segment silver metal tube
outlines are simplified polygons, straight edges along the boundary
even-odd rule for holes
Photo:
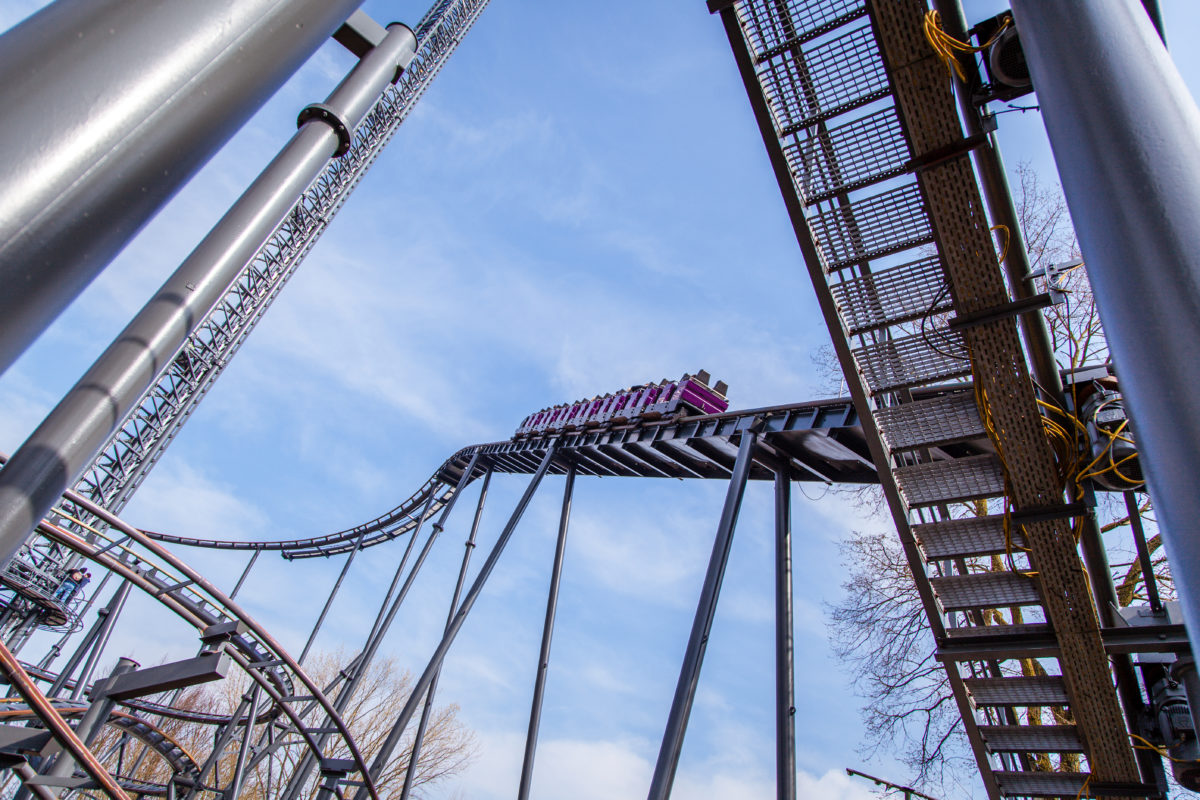
[[[571,462],[567,472],[555,553],[552,568],[543,633],[540,650],[521,774],[518,792],[518,800],[527,800],[531,786],[533,765],[535,759],[544,693],[558,598],[573,491],[576,474],[576,465]]]
[[[75,686],[70,695],[71,699],[76,700],[82,697],[93,672],[111,636],[112,631],[127,599],[131,584],[125,580],[118,589],[113,599],[106,608],[105,617],[99,628],[97,635],[86,660],[76,681]]]
[[[750,471],[757,435],[752,431],[744,431],[729,485],[700,597],[648,795],[649,800],[667,800],[670,795],[697,686],[701,668],[732,543],[733,534]]]
[[[219,0],[201,3],[163,3],[158,0],[57,0],[0,37],[0,108],[0,258],[0,320],[0,373],[4,370],[216,151],[350,15],[362,0]]]
[[[1192,532],[1200,507],[1193,480],[1200,471],[1200,364],[1194,356],[1194,342],[1200,340],[1200,164],[1194,156],[1200,148],[1200,113],[1144,10],[1132,1],[1100,0],[1082,4],[1063,0],[1013,0],[1013,10],[1090,279],[1129,408],[1188,630],[1200,636],[1200,538]]]
[[[6,565],[33,528],[67,487],[79,476],[141,394],[169,364],[182,344],[219,300],[245,264],[268,237],[330,157],[339,152],[369,106],[368,89],[380,94],[412,57],[416,40],[407,26],[393,25],[384,41],[365,56],[343,82],[314,113],[305,113],[303,126],[164,285],[0,471],[0,566]]]

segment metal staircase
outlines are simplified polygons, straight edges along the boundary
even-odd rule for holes
[[[949,75],[923,37],[923,0],[709,0],[710,11],[720,12],[875,463],[989,797],[1159,796],[1156,786],[1143,783],[1113,680],[1092,598],[1071,529],[1071,516],[1046,436],[969,154],[980,141],[964,137]],[[914,400],[919,387],[967,377],[976,391]],[[988,434],[992,451],[947,460],[943,448]],[[963,517],[961,502],[989,514]],[[1051,725],[1041,709],[1056,709]]]

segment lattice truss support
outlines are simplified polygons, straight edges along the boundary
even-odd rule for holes
[[[397,84],[381,97],[354,134],[353,146],[340,158],[332,160],[226,292],[224,296],[120,426],[76,485],[77,492],[116,513],[122,509],[211,387],[426,90],[485,7],[489,0],[445,0],[435,3],[416,28],[417,54]]]
[[[1075,796],[1082,791],[1145,797],[1155,789],[1142,783],[1108,662],[1094,606],[1067,517],[1030,523],[1007,534],[1003,510],[1062,509],[1064,497],[1015,324],[1011,317],[959,331],[948,327],[945,318],[995,310],[1009,302],[958,115],[950,77],[922,35],[922,0],[710,0],[710,9],[720,11],[853,397],[989,797]],[[1021,638],[1036,633],[1054,637],[1053,655],[1038,660],[1046,675],[1023,675]],[[994,452],[956,459],[956,442],[986,435],[977,396],[990,414]],[[914,401],[914,389],[961,379],[974,380],[976,392]],[[989,516],[952,519],[954,504],[991,499]],[[1047,754],[1079,754],[1079,769],[1046,772]],[[1026,708],[1057,706],[1062,724],[1031,724]],[[955,642],[986,642],[969,657],[952,656]],[[1012,567],[994,572],[994,555]]]

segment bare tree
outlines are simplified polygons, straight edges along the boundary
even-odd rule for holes
[[[393,658],[377,658],[370,666],[343,717],[361,753],[369,764],[379,751],[393,724],[414,686],[411,673],[399,669]],[[458,718],[458,706],[451,704],[433,708],[413,782],[413,797],[424,797],[423,790],[465,769],[476,753],[475,737]],[[154,754],[142,755],[140,743],[133,742],[119,729],[107,727],[94,748],[109,769],[138,781],[162,785],[171,777],[168,765]],[[308,750],[300,738],[290,733],[284,745],[249,769],[239,795],[239,800],[266,800],[277,796]],[[177,708],[219,714],[232,714],[253,684],[240,672],[217,684],[188,691],[175,703]],[[217,729],[213,726],[158,716],[153,722],[201,763],[211,753]],[[410,733],[375,783],[381,800],[399,798],[412,751],[414,731]],[[331,684],[346,661],[343,652],[317,654],[308,662],[307,671],[319,685]],[[205,782],[208,786],[225,788],[235,768],[239,735],[218,759],[215,769]],[[350,753],[336,736],[323,755],[328,758],[350,758]],[[314,774],[300,792],[301,797],[313,797],[318,777]],[[221,794],[207,790],[200,795],[203,800],[215,800]],[[272,737],[277,740],[285,728],[277,727]],[[262,736],[263,725],[255,730],[255,740]],[[286,718],[280,716],[274,724],[283,726]]]

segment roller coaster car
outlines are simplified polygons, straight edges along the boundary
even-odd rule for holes
[[[545,409],[525,418],[514,433],[514,439],[641,422],[674,418],[698,414],[704,415],[724,412],[728,408],[727,385],[721,380],[710,386],[711,375],[702,370],[695,375],[684,374],[679,380],[664,380],[656,384],[637,385],[622,391]]]

